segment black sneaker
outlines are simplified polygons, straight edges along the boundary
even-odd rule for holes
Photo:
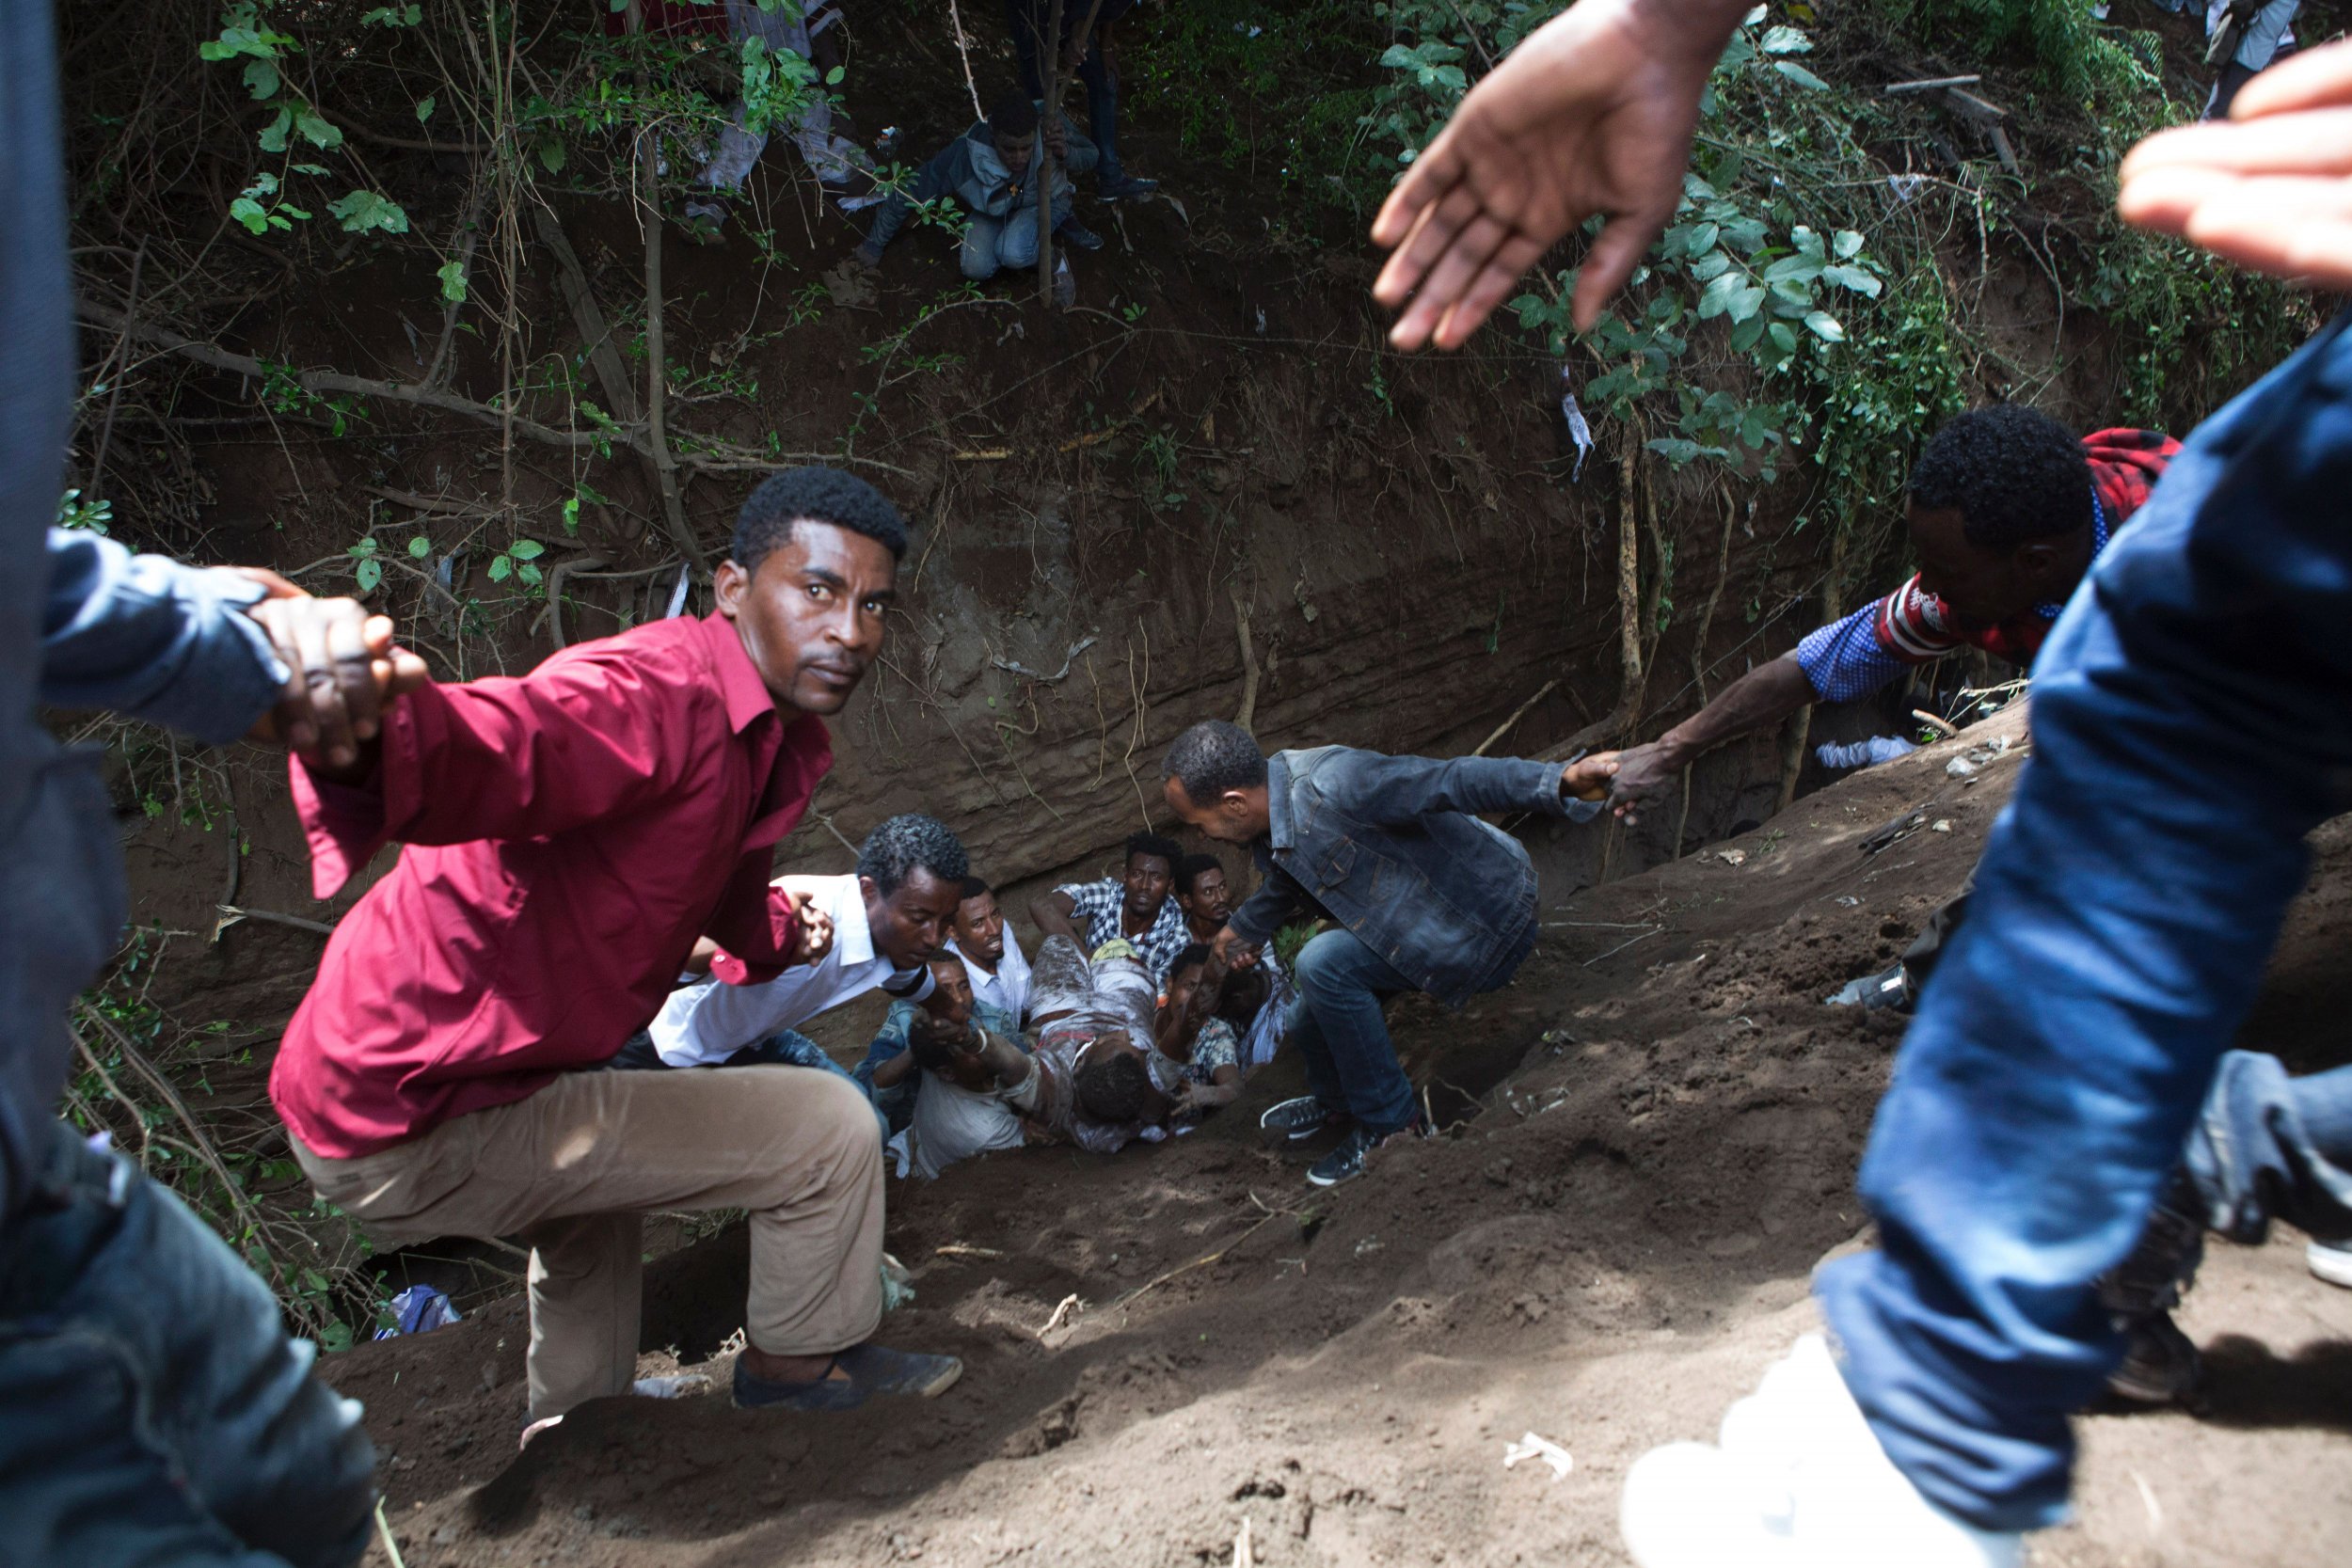
[[[1418,1117],[1407,1127],[1381,1134],[1360,1125],[1353,1128],[1340,1143],[1309,1169],[1306,1179],[1318,1187],[1331,1187],[1359,1176],[1371,1152],[1394,1140],[1427,1135],[1426,1126]]]
[[[1268,1132],[1279,1133],[1290,1141],[1299,1141],[1347,1123],[1350,1118],[1347,1112],[1327,1108],[1313,1094],[1283,1101],[1269,1108],[1261,1116],[1261,1128]]]
[[[2173,1404],[2194,1394],[2201,1379],[2202,1365],[2200,1351],[2165,1311],[2129,1324],[2126,1353],[2122,1363],[2107,1376],[2107,1388],[2112,1394],[2132,1402],[2152,1404]]]
[[[1065,245],[1088,252],[1100,251],[1105,243],[1102,236],[1086,228],[1073,217],[1065,220],[1056,231],[1056,237]]]
[[[1153,179],[1123,174],[1098,182],[1098,198],[1105,201],[1143,201],[1151,199],[1159,189],[1159,182]]]

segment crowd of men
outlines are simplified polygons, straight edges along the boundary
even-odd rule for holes
[[[338,924],[273,1065],[270,1096],[310,1185],[387,1245],[441,1236],[516,1237],[529,1249],[528,1433],[635,1386],[644,1212],[745,1212],[751,1259],[736,1403],[823,1412],[953,1386],[956,1357],[881,1345],[887,1168],[921,1179],[1039,1140],[1105,1153],[1173,1135],[1245,1095],[1251,1071],[1294,1050],[1308,1090],[1259,1113],[1270,1134],[1322,1144],[1304,1177],[1328,1187],[1432,1128],[1387,1029],[1387,1004],[1410,991],[1455,1007],[1512,981],[1539,934],[1531,856],[1489,816],[1637,814],[1700,752],[1815,701],[1851,699],[1964,647],[2034,669],[2036,752],[1932,962],[1869,994],[1916,1010],[1862,1175],[1881,1244],[1824,1267],[1817,1285],[1838,1347],[1807,1336],[1708,1444],[1658,1449],[1628,1477],[1623,1528],[1643,1568],[1867,1561],[2005,1568],[2066,1505],[2070,1414],[2119,1371],[2161,1393],[2194,1374],[2165,1318],[2209,1228],[2244,1239],[2283,1217],[2314,1233],[2313,1272],[2351,1283],[2352,1083],[2226,1050],[2307,863],[2302,835],[2345,804],[2352,749],[2344,485],[2352,459],[2342,322],[2190,436],[2070,432],[2028,409],[1979,409],[1935,434],[1908,486],[1916,578],[1730,687],[1701,713],[1643,747],[1559,762],[1388,755],[1336,744],[1274,751],[1221,720],[1186,728],[1162,760],[1164,819],[1249,853],[1250,874],[1147,829],[1112,875],[1041,894],[1026,951],[950,829],[921,814],[881,822],[841,876],[775,875],[774,859],[833,763],[828,729],[880,655],[909,531],[887,498],[834,468],[789,469],[751,491],[712,583],[714,609],[569,647],[524,676],[435,682],[385,618],[258,570],[193,569],[84,533],[51,532],[73,377],[53,43],[38,5],[0,23],[0,1510],[25,1561],[353,1561],[370,1522],[372,1454],[355,1407],[326,1391],[243,1260],[136,1167],[56,1120],[66,1003],[110,946],[123,915],[103,788],[34,718],[36,697],[283,747],[320,897],[337,894],[389,844],[403,851]],[[1574,309],[1588,325],[1672,211],[1708,71],[1747,0],[1586,0],[1520,43],[1468,97],[1377,220],[1398,347],[1458,346],[1554,240],[1600,215]],[[2151,139],[2125,166],[2124,214],[2269,271],[2352,284],[2340,144],[2317,135],[2352,98],[2352,48],[2306,54],[2238,92],[2231,120]],[[950,184],[1071,136],[1025,98],[940,173]],[[800,1027],[876,990],[890,1007],[852,1069]],[[1088,83],[1100,177],[1123,191],[1107,51]]]

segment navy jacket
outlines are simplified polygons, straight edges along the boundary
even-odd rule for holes
[[[1417,987],[1452,1007],[1507,982],[1532,949],[1536,930],[1536,878],[1524,846],[1474,815],[1491,812],[1537,812],[1589,821],[1604,805],[1565,798],[1559,788],[1562,765],[1513,759],[1399,757],[1340,746],[1278,752],[1268,759],[1270,833],[1251,846],[1265,882],[1231,918],[1238,940],[1261,945],[1287,922],[1321,912],[1353,933]]]

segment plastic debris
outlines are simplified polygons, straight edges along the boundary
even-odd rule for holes
[[[424,1333],[460,1322],[462,1317],[444,1291],[427,1285],[413,1285],[397,1293],[389,1304],[393,1317],[392,1324],[378,1328],[374,1336],[376,1339]]]
[[[1955,757],[1947,763],[1945,771],[1949,778],[1968,778],[1979,772],[1979,766],[1964,757]]]
[[[1571,475],[1571,484],[1578,483],[1584,463],[1595,444],[1591,430],[1573,392],[1571,369],[1564,364],[1561,372],[1562,387],[1561,408],[1578,454]]]
[[[1824,767],[1835,768],[1863,768],[1890,762],[1917,750],[1915,744],[1900,737],[1880,736],[1849,744],[1824,743],[1817,748],[1817,756]]]
[[[1953,831],[1953,823],[1950,818],[1937,820],[1931,823],[1929,830],[1933,832],[1948,834]]]
[[[882,1263],[882,1282],[884,1311],[895,1310],[915,1300],[912,1273],[894,1256],[884,1252]]]
[[[1724,864],[1735,867],[1742,865],[1747,858],[1746,851],[1735,848],[1726,848],[1719,852],[1719,858]]]
[[[1926,176],[1918,174],[1899,174],[1888,176],[1888,185],[1899,201],[1907,204],[1914,200],[1928,182]]]
[[[1566,1477],[1573,1469],[1573,1458],[1567,1449],[1530,1430],[1517,1442],[1506,1445],[1502,1462],[1506,1469],[1512,1468],[1524,1460],[1539,1458],[1552,1468],[1555,1480]]]

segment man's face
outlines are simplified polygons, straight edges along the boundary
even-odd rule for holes
[[[934,960],[930,965],[935,987],[932,997],[926,1000],[926,1008],[935,1016],[958,1025],[967,1023],[972,1016],[974,995],[968,976],[961,961],[951,956],[944,961]]]
[[[1005,930],[1003,917],[993,893],[983,892],[960,903],[953,925],[953,935],[960,951],[992,972],[1001,961],[1005,952]]]
[[[1223,925],[1231,915],[1232,904],[1228,884],[1220,868],[1209,868],[1197,875],[1189,891],[1179,895],[1180,904],[1189,918],[1214,925]]]
[[[874,948],[899,969],[910,968],[938,956],[946,945],[959,901],[960,884],[940,879],[925,868],[917,865],[895,892],[883,896],[871,878],[860,877]]]
[[[1957,509],[1927,509],[1912,503],[1907,510],[1908,533],[1920,566],[1921,587],[1942,600],[1955,614],[1972,625],[1988,626],[2026,613],[2042,602],[2061,602],[2071,595],[2080,575],[2065,563],[2066,554],[2055,541],[2031,541],[2007,552],[1984,549],[1967,540],[1963,514]]]
[[[750,573],[733,560],[721,564],[714,577],[718,609],[731,622],[778,708],[832,716],[844,706],[882,645],[885,609],[895,600],[896,560],[882,543],[837,526],[804,520]]]
[[[992,142],[997,154],[1010,174],[1017,180],[1025,174],[1034,152],[1036,138],[1035,133],[1014,136],[992,131]]]
[[[1140,922],[1155,919],[1170,893],[1173,881],[1172,867],[1168,860],[1158,855],[1136,853],[1128,858],[1123,878],[1126,911]]]
[[[1180,780],[1172,777],[1164,780],[1164,801],[1182,821],[1212,839],[1226,843],[1248,844],[1270,832],[1270,812],[1263,784],[1249,790],[1228,790],[1212,801],[1198,804],[1189,799]]]

